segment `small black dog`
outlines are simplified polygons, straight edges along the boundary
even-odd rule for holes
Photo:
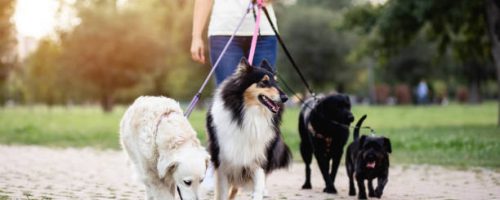
[[[390,140],[385,137],[379,137],[362,135],[358,140],[360,128],[367,115],[364,115],[357,123],[353,133],[354,141],[347,147],[346,162],[347,173],[349,178],[349,195],[352,196],[356,195],[354,184],[354,174],[356,179],[359,191],[358,199],[366,199],[366,192],[364,182],[364,180],[368,180],[368,184],[369,196],[379,198],[383,195],[383,190],[388,181],[389,163],[389,155],[392,151]],[[377,178],[377,187],[374,191],[372,180]]]
[[[313,153],[314,153],[324,180],[325,184],[324,192],[329,193],[337,193],[334,183],[340,161],[343,153],[343,149],[349,137],[349,130],[347,126],[354,121],[354,117],[350,110],[351,106],[348,95],[339,94],[326,96],[318,100],[311,98],[302,104],[301,112],[299,118],[299,131],[301,139],[300,148],[301,155],[305,163],[306,171],[306,179],[302,189],[312,189],[310,178],[311,171],[310,167]]]

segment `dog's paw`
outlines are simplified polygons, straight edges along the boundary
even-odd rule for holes
[[[337,194],[337,190],[333,187],[327,187],[325,188],[324,188],[323,192],[333,194]]]
[[[372,191],[369,191],[369,192],[368,196],[371,197],[376,197],[376,193]]]
[[[375,190],[374,195],[373,197],[380,198],[381,198],[382,194],[382,192],[377,190]],[[370,197],[372,197],[371,195]]]
[[[367,199],[366,195],[360,195],[359,194],[358,199],[362,200],[366,200]]]
[[[349,196],[355,196],[356,194],[355,190],[349,190]]]
[[[304,186],[303,184],[302,189],[312,189],[312,187],[311,183],[304,183]]]

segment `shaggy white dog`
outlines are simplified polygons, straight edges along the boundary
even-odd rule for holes
[[[174,200],[176,191],[182,200],[198,199],[198,188],[204,177],[209,159],[209,155],[200,144],[195,132],[185,117],[178,103],[171,99],[164,97],[139,97],[128,109],[121,120],[120,127],[120,138],[122,146],[129,157],[141,181],[145,184],[146,190],[146,199],[165,199]]]

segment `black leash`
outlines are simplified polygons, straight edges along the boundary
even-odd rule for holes
[[[300,77],[303,83],[308,91],[314,99],[316,101],[318,101],[316,95],[306,80],[303,74],[300,70],[280,35],[271,19],[268,11],[266,7],[264,6],[263,5],[262,9],[269,23],[279,42],[281,46],[287,57],[296,71]],[[297,94],[284,80],[280,75],[276,73],[281,82],[289,92],[293,94],[301,103],[301,104],[306,106],[313,111],[313,109],[309,105],[305,104],[305,101],[300,97]],[[330,123],[343,127],[347,129],[353,128],[368,129],[373,135],[375,132],[375,130],[368,126],[364,126],[360,127],[352,126],[341,123],[334,120],[328,120]],[[325,116],[320,113],[319,112],[321,118],[326,119],[327,119]]]
[[[181,200],[183,200],[183,199],[182,195],[178,186],[176,186],[177,190],[178,193]]]
[[[315,98],[316,98],[316,95],[306,80],[304,76],[297,65],[290,53],[288,49],[284,43],[281,37],[271,19],[267,9],[264,5],[262,8],[269,23],[279,42],[288,59],[289,59],[292,65],[295,69],[299,75],[306,88],[311,95]]]
[[[356,129],[354,128],[366,129],[370,130],[371,135],[375,134],[375,130],[369,126],[364,126],[358,127],[345,124],[338,122],[334,120],[328,120],[322,113],[316,112],[315,113],[317,114],[322,118],[326,120],[330,123],[340,126],[346,129],[351,129],[349,128]],[[310,109],[312,113],[314,110],[312,107],[305,103],[304,99],[297,95],[297,94],[285,81],[278,73],[277,76],[280,80],[280,82],[279,83],[285,87],[285,89],[300,101],[302,105],[306,106],[309,110]],[[315,97],[314,98],[315,101],[319,101],[320,100]]]

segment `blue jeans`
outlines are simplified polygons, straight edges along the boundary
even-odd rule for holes
[[[217,86],[225,80],[229,76],[235,72],[237,66],[242,58],[244,57],[248,59],[252,37],[250,36],[235,36],[228,48],[226,52],[221,59],[215,71],[216,81]],[[274,71],[276,70],[275,63],[276,65],[277,49],[277,40],[276,36],[258,36],[253,64],[255,66],[259,66],[264,59],[268,61],[272,66]],[[214,66],[214,65],[230,37],[231,36],[209,36],[210,59],[211,65]]]

